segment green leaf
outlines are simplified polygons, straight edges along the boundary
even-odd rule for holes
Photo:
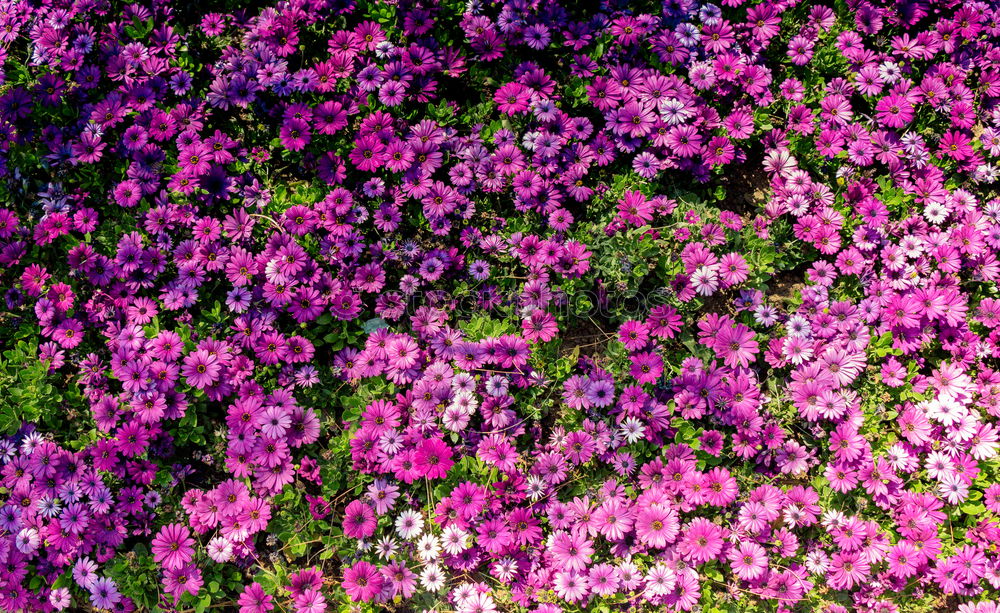
[[[194,609],[197,613],[201,613],[209,607],[211,603],[211,595],[205,595],[195,604]]]

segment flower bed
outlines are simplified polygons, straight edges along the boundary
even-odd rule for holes
[[[654,611],[995,612],[1000,579],[1000,435],[1000,197],[1000,10],[983,1],[697,2],[416,1],[292,0],[261,4],[14,0],[0,9],[0,611],[275,611]]]

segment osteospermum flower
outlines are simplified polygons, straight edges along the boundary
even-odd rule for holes
[[[420,582],[423,587],[430,592],[440,592],[444,587],[446,583],[446,579],[444,574],[440,567],[436,564],[427,564],[420,574]]]
[[[24,528],[17,533],[15,540],[15,546],[21,553],[28,554],[34,553],[38,548],[40,544],[40,539],[38,531],[33,528]]]
[[[195,542],[191,537],[188,528],[180,524],[169,524],[162,527],[152,542],[151,549],[155,561],[167,570],[179,569],[192,559],[194,552],[193,546]]]
[[[175,599],[180,598],[182,594],[187,593],[197,596],[203,583],[201,576],[201,571],[194,565],[187,564],[180,567],[164,571],[163,583],[165,590],[171,593]]]
[[[374,510],[370,506],[359,500],[355,500],[348,505],[345,511],[345,515],[343,525],[344,534],[352,538],[363,539],[368,537],[374,534],[376,523]]]
[[[654,505],[638,512],[635,522],[636,534],[651,547],[661,548],[666,546],[674,541],[679,531],[676,511],[659,505]]]
[[[419,512],[411,510],[407,510],[402,512],[395,522],[396,529],[402,538],[409,540],[418,535],[422,530],[424,525],[424,521]]]
[[[723,537],[724,533],[723,529],[716,524],[705,518],[695,518],[686,528],[679,544],[679,550],[695,562],[700,563],[707,562],[717,557],[722,551],[724,543]]]
[[[218,563],[224,563],[230,561],[233,556],[233,543],[224,537],[220,536],[212,539],[208,544],[206,548],[209,556],[212,560]]]
[[[752,580],[762,575],[767,567],[767,558],[764,550],[760,545],[750,542],[744,542],[739,544],[729,551],[728,557],[732,570],[738,577],[748,580]]]
[[[450,447],[440,439],[426,439],[420,444],[414,458],[414,468],[421,474],[429,479],[435,479],[444,478],[449,468],[453,465],[452,454]]]
[[[367,562],[360,561],[344,569],[343,587],[349,598],[355,602],[367,602],[373,599],[382,589],[383,579],[377,568]]]
[[[217,357],[204,350],[197,350],[185,357],[181,371],[181,375],[185,377],[190,385],[197,388],[204,388],[214,383],[217,379],[221,371],[221,365]]]
[[[68,588],[63,587],[61,588],[56,588],[51,591],[49,595],[49,602],[55,610],[64,610],[71,602],[71,595]]]
[[[92,582],[89,588],[90,594],[90,601],[95,607],[103,609],[110,609],[117,603],[121,601],[121,595],[115,582],[105,577],[101,577]]]
[[[554,535],[550,548],[551,553],[560,567],[573,571],[583,571],[589,564],[594,550],[589,539],[585,535],[578,532],[571,533],[567,532],[559,532]]]
[[[570,602],[577,602],[583,600],[589,591],[590,585],[588,577],[573,571],[560,571],[556,573],[554,583],[554,590],[559,597]]]
[[[240,613],[268,613],[274,608],[273,597],[265,592],[262,586],[258,583],[254,582],[246,586],[242,592],[237,602],[240,606]]]
[[[677,582],[677,577],[675,571],[663,563],[658,563],[647,571],[645,578],[645,588],[647,593],[652,596],[657,596],[664,595],[672,591]]]

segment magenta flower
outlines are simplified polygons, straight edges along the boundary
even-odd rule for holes
[[[637,536],[651,547],[662,548],[674,542],[679,532],[679,524],[676,511],[672,509],[658,505],[653,505],[639,511],[636,517],[635,528]]]
[[[343,530],[345,535],[357,539],[364,539],[370,536],[374,533],[376,525],[375,513],[371,507],[359,500],[355,500],[348,505],[345,511],[345,516],[343,524]]]
[[[739,544],[729,551],[728,558],[731,567],[734,573],[739,577],[746,580],[751,580],[755,579],[763,574],[767,567],[767,557],[763,548],[758,544],[751,542],[744,542]]]
[[[217,381],[221,371],[221,365],[217,357],[207,351],[199,349],[185,356],[181,370],[181,375],[185,377],[188,383],[194,387],[204,389]]]
[[[383,578],[376,567],[366,561],[358,561],[352,566],[345,568],[343,578],[342,585],[350,599],[355,602],[369,602],[382,590]]]
[[[163,526],[151,542],[151,549],[155,561],[167,570],[175,570],[181,568],[193,558],[195,540],[191,538],[189,530],[184,526],[176,523]]]
[[[240,596],[237,602],[240,606],[239,613],[268,613],[274,609],[273,597],[265,592],[262,586],[258,583],[254,582],[246,586]]]
[[[444,478],[450,468],[454,463],[452,459],[452,449],[440,439],[433,438],[423,440],[418,446],[413,460],[414,468],[419,474],[429,479],[437,479]]]

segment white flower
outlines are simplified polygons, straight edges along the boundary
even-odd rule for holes
[[[938,451],[928,454],[925,464],[925,468],[928,474],[931,478],[940,479],[953,472],[954,465],[948,456]]]
[[[824,574],[827,572],[829,565],[829,559],[826,553],[821,550],[817,550],[809,553],[806,557],[806,567],[811,573],[818,574]]]
[[[456,393],[449,406],[449,410],[453,408],[460,411],[465,415],[472,415],[478,407],[478,401],[471,393],[463,392]]]
[[[456,394],[465,394],[471,396],[473,395],[476,388],[476,383],[475,379],[471,374],[464,372],[459,372],[453,377],[451,385]]]
[[[708,266],[700,266],[691,277],[690,282],[698,294],[705,296],[713,294],[719,288],[719,280],[717,272]]]
[[[433,592],[438,592],[445,586],[445,577],[438,564],[428,564],[424,569],[420,576],[421,583],[426,590]]]
[[[21,446],[22,452],[26,455],[31,455],[35,449],[43,440],[42,436],[37,432],[32,432],[23,439]]]
[[[406,510],[400,514],[395,523],[396,530],[402,538],[408,540],[420,534],[424,526],[424,521],[420,513],[412,510]]]
[[[895,83],[902,75],[900,67],[894,62],[890,61],[886,61],[879,65],[879,75],[882,80],[889,84]]]
[[[40,539],[38,531],[34,528],[24,528],[18,532],[15,541],[15,546],[21,553],[30,554],[36,551],[40,543]]]
[[[451,597],[458,606],[461,606],[464,601],[477,593],[477,589],[474,584],[467,582],[463,582],[451,591]]]
[[[927,221],[932,224],[940,224],[946,219],[949,213],[949,210],[943,203],[931,201],[926,203],[924,207],[923,214]]]
[[[829,531],[842,525],[846,520],[846,516],[840,511],[833,509],[829,509],[822,514],[822,525]]]
[[[491,613],[496,611],[496,605],[491,596],[487,593],[477,592],[472,595],[460,603],[459,602],[458,613]]]
[[[929,401],[925,403],[924,407],[928,416],[946,426],[951,426],[962,418],[966,413],[966,408],[960,404],[952,401],[943,394],[938,399]]]
[[[810,336],[811,332],[811,325],[807,319],[799,315],[794,315],[788,319],[785,325],[788,336],[806,338]]]
[[[670,568],[662,563],[658,563],[648,571],[645,577],[646,581],[646,589],[649,594],[656,596],[669,593],[676,586],[676,573]]]
[[[517,570],[517,562],[509,556],[506,556],[494,563],[493,570],[495,576],[501,581],[506,582],[510,582],[513,578]]]
[[[225,536],[219,536],[214,538],[208,543],[207,550],[209,557],[214,561],[218,563],[223,563],[227,562],[232,558],[233,552],[233,545]]]
[[[377,544],[376,549],[379,556],[380,557],[387,560],[391,559],[395,554],[398,548],[397,542],[390,536],[384,536]]]
[[[966,498],[969,492],[969,487],[959,474],[952,473],[944,476],[938,486],[938,493],[950,504],[956,505]]]
[[[969,441],[973,436],[977,430],[979,425],[979,416],[973,412],[969,412],[959,417],[951,430],[946,434],[954,441],[963,443]]]
[[[545,495],[545,491],[548,489],[545,484],[545,480],[537,475],[530,475],[526,484],[528,492],[528,497],[533,500],[537,500]]]
[[[468,548],[468,533],[457,525],[453,524],[445,528],[442,535],[444,550],[451,555],[457,555]]]
[[[434,534],[426,534],[420,538],[417,544],[417,553],[421,560],[427,562],[435,560],[440,556],[441,546],[439,539]]]
[[[642,439],[645,432],[645,427],[640,420],[634,417],[627,417],[622,423],[620,429],[622,436],[626,439],[628,443],[634,443]]]

